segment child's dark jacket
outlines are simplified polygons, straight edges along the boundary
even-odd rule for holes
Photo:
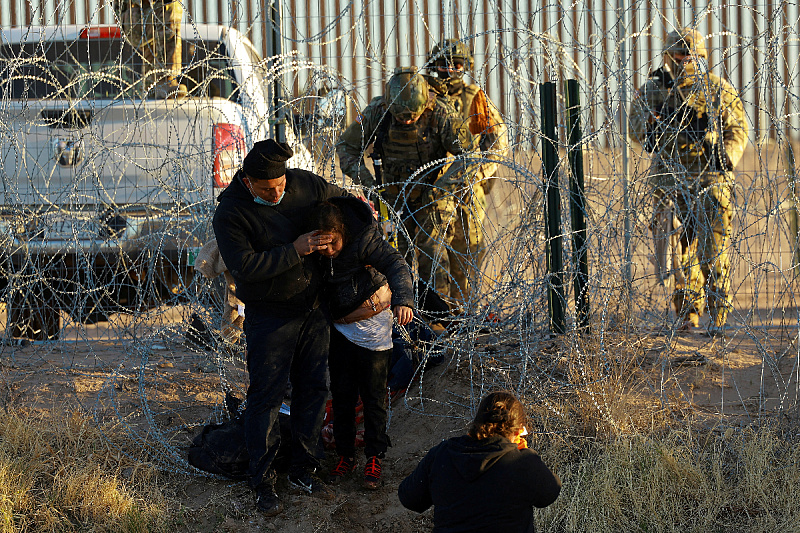
[[[392,292],[391,306],[401,305],[414,308],[414,298],[412,281],[409,269],[401,254],[385,240],[369,206],[363,201],[354,197],[335,197],[328,200],[342,210],[349,233],[349,240],[337,257],[333,259],[321,257],[323,275],[326,282],[326,293],[333,320],[342,318],[357,308],[387,281]]]

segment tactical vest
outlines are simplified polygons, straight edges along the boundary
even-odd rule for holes
[[[704,91],[690,86],[682,88],[685,96],[681,96],[672,81],[671,77],[664,74],[662,69],[658,69],[650,75],[651,81],[658,87],[660,95],[668,96],[654,103],[653,110],[660,116],[660,120],[654,122],[648,129],[644,147],[649,151],[659,151],[662,157],[677,160],[690,171],[702,169],[709,170],[710,147],[707,142],[707,138],[716,125],[709,121],[709,106],[706,100],[706,95],[711,96],[712,87],[704,87]],[[716,170],[716,165],[710,165]]]
[[[390,120],[383,142],[383,174],[385,183],[402,182],[406,180],[420,168],[426,164],[446,156],[439,143],[435,143],[435,132],[432,127],[434,115],[433,110],[426,110],[418,120],[412,125],[397,124],[394,120]],[[431,173],[419,176],[419,180],[431,183],[438,175],[438,170],[433,168]]]
[[[464,85],[464,88],[455,94],[448,95],[450,102],[462,117],[467,118],[467,114],[471,106],[473,100],[481,88],[474,84]]]

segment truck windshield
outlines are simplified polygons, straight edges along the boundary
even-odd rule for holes
[[[93,38],[70,41],[36,41],[0,46],[0,98],[20,100],[45,99],[113,99],[122,97],[135,98],[141,96],[141,61],[130,45],[121,38]],[[219,97],[238,100],[238,86],[223,44],[217,41],[184,40],[182,44],[183,72],[181,83],[185,83],[191,96]]]

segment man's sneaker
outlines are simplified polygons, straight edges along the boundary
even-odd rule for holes
[[[316,497],[321,499],[332,500],[336,497],[332,489],[323,483],[317,477],[313,476],[311,472],[306,472],[298,475],[294,474],[289,474],[287,478],[291,488],[298,492]]]
[[[355,458],[348,458],[340,456],[336,466],[334,468],[330,473],[328,477],[328,484],[335,484],[343,480],[345,476],[349,474],[355,470]]]
[[[267,517],[273,517],[282,512],[283,506],[279,498],[271,485],[260,488],[256,490],[256,509]]]
[[[364,487],[371,490],[375,490],[379,488],[381,484],[382,460],[376,456],[369,457],[365,466],[364,475]]]

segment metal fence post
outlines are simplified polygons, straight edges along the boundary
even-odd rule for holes
[[[540,85],[540,104],[542,120],[542,156],[546,194],[545,210],[546,218],[546,252],[548,271],[548,297],[551,331],[556,334],[564,334],[566,330],[565,311],[565,299],[563,281],[563,248],[560,224],[561,217],[558,172],[558,162],[556,121],[557,117],[556,86],[554,82],[546,82]]]
[[[588,265],[586,243],[587,233],[585,216],[586,208],[584,184],[583,154],[581,144],[582,139],[580,98],[579,87],[577,80],[572,79],[566,81],[566,96],[568,139],[568,158],[570,166],[570,209],[572,229],[572,251],[574,274],[574,294],[576,309],[576,320],[578,327],[582,329],[588,326],[589,312],[589,301],[586,285],[588,281]]]

